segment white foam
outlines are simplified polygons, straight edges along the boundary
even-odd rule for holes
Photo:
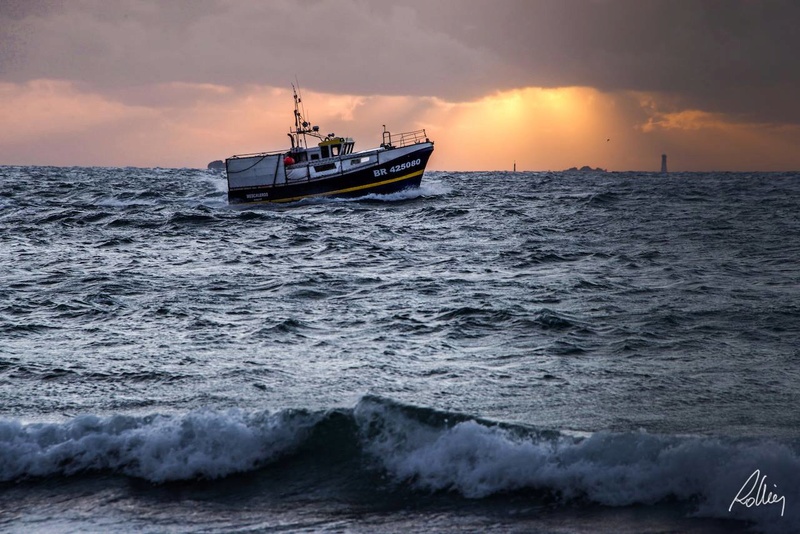
[[[104,418],[89,415],[77,417],[65,423],[37,423],[25,425],[15,421],[0,421],[0,482],[23,478],[73,474],[84,471],[109,470],[158,482],[196,478],[216,478],[252,469],[291,449],[304,438],[317,420],[315,416],[287,416],[280,414],[247,414],[239,410],[219,411],[201,410],[180,417],[164,416],[139,417],[115,416]]]
[[[210,170],[200,174],[202,180],[212,185],[215,191],[214,192],[228,194],[228,184],[226,174]]]
[[[427,180],[422,182],[419,187],[406,189],[398,192],[384,195],[368,195],[360,199],[376,199],[388,201],[398,201],[409,200],[419,198],[442,196],[452,192],[452,187],[441,182]]]
[[[488,426],[475,421],[464,421],[446,429],[437,430],[409,418],[385,405],[364,401],[356,408],[356,418],[366,437],[368,450],[397,481],[407,482],[420,489],[456,491],[469,498],[481,498],[494,494],[524,489],[554,492],[566,499],[584,497],[602,505],[619,506],[655,503],[672,497],[681,500],[698,499],[698,514],[710,517],[756,521],[762,528],[784,530],[800,527],[800,456],[787,445],[770,442],[734,442],[716,438],[663,436],[643,432],[623,433],[599,432],[583,438],[562,435],[556,438],[523,436],[497,426]],[[781,517],[781,505],[766,505],[748,508],[738,504],[728,511],[733,499],[755,468],[768,476],[769,490],[786,497],[785,515]]]
[[[300,200],[298,203],[318,204],[323,203],[344,203],[361,202],[365,200],[374,200],[388,202],[398,202],[420,198],[442,196],[452,192],[452,187],[441,182],[431,181],[424,181],[419,187],[413,188],[408,188],[394,193],[386,194],[367,194],[362,196],[350,198],[330,197],[317,197]]]

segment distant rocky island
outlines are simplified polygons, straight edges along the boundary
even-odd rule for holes
[[[224,161],[220,160],[216,160],[211,162],[210,162],[207,167],[210,170],[216,170],[221,171],[226,169]]]
[[[572,167],[562,172],[606,172],[608,170],[597,167],[598,168],[593,168],[589,166],[584,166],[580,168]]]

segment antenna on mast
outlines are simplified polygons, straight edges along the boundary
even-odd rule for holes
[[[306,113],[302,99],[301,89],[297,75],[295,75],[295,82],[297,86],[298,98],[298,102],[300,103],[300,107],[304,121],[308,122],[310,124],[311,122]]]
[[[300,105],[302,101],[299,92],[299,85],[291,84],[293,89],[295,126],[294,129],[290,134],[294,141],[296,138],[296,146],[299,148],[304,145],[306,149],[308,145],[305,136],[308,130],[308,125],[300,110]],[[301,134],[303,143],[301,144]],[[293,141],[293,148],[295,145]]]
[[[310,135],[322,139],[318,126],[314,126],[310,123],[305,115],[305,111],[300,90],[299,80],[296,78],[295,83],[291,83],[293,91],[295,124],[293,131],[291,129],[289,135],[293,142],[292,147],[301,147],[308,148],[306,135]],[[302,145],[301,142],[301,135],[302,137]]]

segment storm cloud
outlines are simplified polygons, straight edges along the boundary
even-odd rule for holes
[[[690,2],[622,0],[451,0],[378,3],[365,0],[315,1],[228,2],[223,0],[123,1],[78,0],[66,2],[7,0],[0,7],[0,79],[18,83],[37,78],[77,80],[105,89],[171,82],[206,83],[228,86],[252,84],[286,86],[297,76],[311,89],[330,93],[433,96],[452,101],[471,100],[492,92],[528,86],[546,87],[583,86],[606,91],[641,91],[662,93],[675,109],[692,108],[733,114],[747,121],[800,123],[800,64],[796,52],[800,47],[800,3],[789,1],[698,0]]]

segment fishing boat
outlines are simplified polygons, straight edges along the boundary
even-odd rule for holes
[[[225,160],[228,185],[228,199],[231,204],[274,202],[292,202],[310,198],[326,197],[351,198],[372,194],[385,195],[420,186],[424,171],[435,145],[428,137],[424,129],[396,134],[389,133],[384,125],[382,142],[379,147],[362,151],[354,151],[354,140],[349,137],[341,137],[334,134],[322,135],[318,126],[313,126],[305,119],[298,90],[293,85],[294,103],[294,126],[289,133],[291,147],[287,150],[233,156]]]

